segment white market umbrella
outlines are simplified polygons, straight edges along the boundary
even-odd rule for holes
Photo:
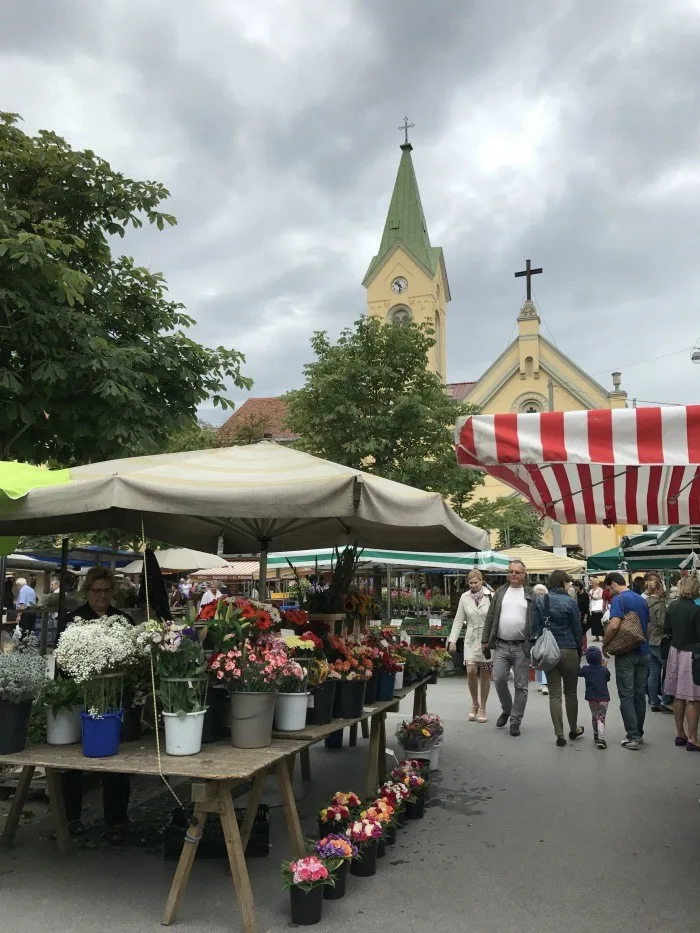
[[[437,493],[430,493],[337,464],[266,440],[257,444],[109,461],[69,469],[69,480],[62,485],[34,488],[18,499],[0,498],[0,534],[61,533],[115,527],[204,550],[237,553],[257,551],[261,554],[260,577],[265,580],[267,551],[343,545],[357,541],[361,546],[402,549],[420,540],[425,549],[444,551],[487,550],[489,542],[487,533],[461,520]]]
[[[208,570],[215,568],[226,567],[229,563],[219,555],[211,554],[186,548],[178,549],[172,548],[153,552],[162,571],[169,572]],[[137,560],[120,569],[122,573],[142,573],[143,560]]]

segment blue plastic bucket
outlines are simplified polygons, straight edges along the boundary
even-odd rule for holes
[[[323,740],[326,748],[343,748],[343,729],[339,729],[331,733]]]
[[[390,674],[382,671],[379,676],[376,698],[377,701],[388,701],[393,699],[395,680],[395,673]]]
[[[82,723],[82,741],[83,753],[85,757],[98,758],[108,757],[116,755],[119,750],[123,710],[117,712],[103,714],[101,718],[95,719],[85,712],[81,713]]]

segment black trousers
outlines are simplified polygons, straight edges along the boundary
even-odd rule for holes
[[[128,774],[112,773],[104,773],[102,777],[103,799],[103,806],[105,822],[108,827],[113,827],[126,823],[130,792],[130,778]],[[71,770],[63,773],[61,780],[67,819],[69,823],[80,819],[82,810],[82,795],[83,771]]]

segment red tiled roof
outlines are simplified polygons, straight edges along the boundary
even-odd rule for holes
[[[289,408],[282,398],[276,397],[259,398],[250,397],[242,404],[218,430],[218,438],[224,442],[236,440],[241,433],[258,433],[271,440],[288,441],[296,440],[299,436],[287,429],[284,423]]]
[[[462,382],[447,384],[446,388],[454,401],[460,402],[464,400],[476,384],[473,380],[472,382]]]

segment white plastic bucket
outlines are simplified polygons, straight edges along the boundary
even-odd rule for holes
[[[77,705],[72,707],[62,707],[54,714],[50,706],[45,706],[47,737],[47,744],[54,745],[68,745],[80,742],[82,733],[81,707]]]
[[[394,690],[395,692],[403,688],[404,669],[402,665],[396,673],[395,678]]]
[[[297,731],[303,729],[306,723],[306,714],[308,703],[308,693],[278,693],[274,719],[275,728],[279,731]]]
[[[195,712],[178,714],[162,712],[165,730],[166,750],[167,754],[175,756],[185,756],[197,754],[201,749],[205,710]]]
[[[419,751],[405,749],[402,747],[403,758],[408,759],[428,760],[430,772],[439,768],[439,756],[442,743],[439,743],[431,748]]]

